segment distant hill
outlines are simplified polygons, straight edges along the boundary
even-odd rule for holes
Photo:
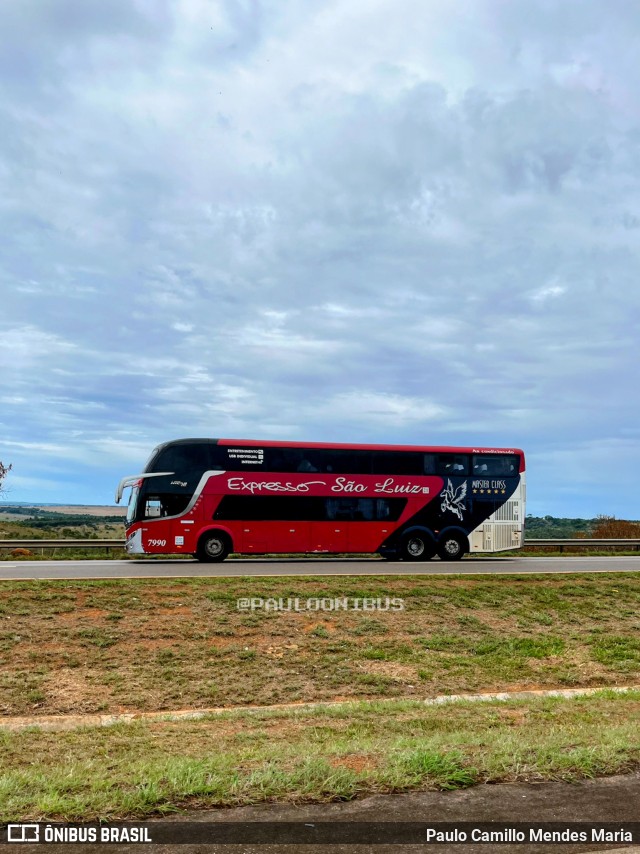
[[[127,509],[112,506],[0,504],[0,539],[60,538],[113,538],[124,537],[124,516]]]
[[[104,505],[64,505],[57,503],[34,503],[19,502],[10,504],[0,503],[0,514],[17,516],[22,517],[45,516],[51,514],[70,516],[81,516],[104,517],[108,516],[123,517],[126,513],[126,506]]]

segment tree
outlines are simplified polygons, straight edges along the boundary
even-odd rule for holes
[[[616,519],[616,516],[600,515],[596,518],[596,523],[592,531],[593,538],[609,538],[634,539],[640,537],[640,523],[629,521]]]
[[[10,463],[8,466],[0,462],[0,494],[3,490],[3,482],[8,473],[12,469],[12,465]]]

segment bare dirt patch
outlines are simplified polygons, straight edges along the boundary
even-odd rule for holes
[[[96,686],[87,680],[86,674],[73,669],[61,667],[43,680],[42,689],[46,698],[46,705],[48,709],[55,709],[56,713],[71,713],[94,712],[96,709],[110,704],[112,699],[110,691],[104,686],[100,686],[99,696],[96,696]]]
[[[365,661],[358,664],[359,669],[366,673],[387,677],[396,681],[415,684],[419,680],[415,666],[408,665],[397,662],[383,661]]]
[[[344,768],[358,773],[362,773],[376,768],[378,763],[371,756],[363,755],[349,755],[340,757],[330,757],[329,764],[335,768]]]
[[[78,607],[76,610],[65,613],[59,615],[59,619],[64,622],[68,622],[77,623],[83,620],[101,620],[105,618],[109,612],[103,609],[87,607]]]
[[[512,726],[524,726],[527,722],[528,709],[524,708],[517,708],[513,709],[507,708],[505,709],[499,709],[498,712],[501,721]]]

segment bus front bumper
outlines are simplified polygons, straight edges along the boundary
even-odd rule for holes
[[[139,529],[128,537],[125,544],[125,551],[129,554],[145,554],[142,542],[142,531]]]

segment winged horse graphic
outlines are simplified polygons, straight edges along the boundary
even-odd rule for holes
[[[463,513],[466,509],[464,502],[467,492],[467,485],[466,480],[455,490],[450,479],[448,479],[446,488],[441,494],[442,501],[441,504],[441,512],[452,511],[461,521],[463,518]]]

